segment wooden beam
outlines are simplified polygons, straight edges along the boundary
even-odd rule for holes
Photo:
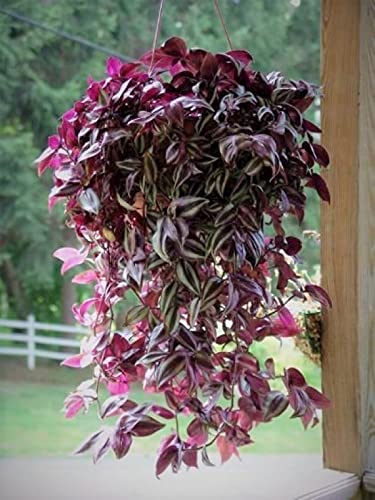
[[[323,142],[331,154],[331,168],[325,176],[331,190],[331,206],[322,208],[321,228],[322,236],[322,281],[333,301],[333,309],[325,314],[324,323],[322,370],[324,391],[333,403],[333,407],[325,412],[323,422],[324,462],[326,467],[362,475],[366,469],[375,470],[375,339],[374,294],[375,280],[374,271],[375,155],[373,135],[375,128],[375,46],[375,0],[322,0],[322,79],[324,96],[322,110]]]

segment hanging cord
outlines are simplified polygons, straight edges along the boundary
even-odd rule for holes
[[[160,0],[158,15],[154,34],[152,52],[150,65],[149,70],[149,76],[152,72],[154,62],[155,52],[158,39],[160,32],[164,3],[164,0]],[[231,40],[224,18],[223,14],[220,7],[218,0],[213,0],[215,8],[225,34],[230,50],[233,50],[233,46]]]
[[[162,14],[163,12],[164,0],[160,0],[158,16],[154,34],[153,44],[152,51],[151,61],[149,69],[149,76],[151,73],[153,68],[155,52],[158,38],[160,33]]]
[[[222,11],[221,10],[218,0],[213,0],[216,11],[221,23],[223,29],[225,33],[226,37],[230,50],[233,50],[233,46],[227,28]]]

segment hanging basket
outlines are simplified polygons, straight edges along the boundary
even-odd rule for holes
[[[322,316],[321,311],[316,311],[312,312],[305,312],[298,314],[297,321],[301,329],[301,333],[295,337],[295,344],[298,349],[317,366],[321,366],[321,348],[322,326]]]

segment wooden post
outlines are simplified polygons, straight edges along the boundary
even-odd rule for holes
[[[28,369],[32,370],[35,369],[35,318],[32,314],[27,317],[28,324],[27,322],[27,348],[28,346],[27,355],[27,363]]]
[[[375,199],[375,142],[373,137],[375,129],[375,0],[322,0],[322,79],[324,96],[322,110],[323,142],[331,154],[331,168],[325,176],[331,191],[331,206],[322,208],[321,230],[322,234],[322,281],[333,301],[333,309],[325,314],[323,342],[323,389],[334,405],[325,412],[323,424],[324,462],[326,467],[355,473],[362,477],[367,469],[375,470],[375,337],[374,294],[375,280],[374,271]]]

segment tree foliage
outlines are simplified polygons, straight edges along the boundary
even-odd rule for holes
[[[24,315],[32,310],[40,317],[51,320],[59,320],[62,300],[62,286],[56,266],[49,257],[55,247],[65,239],[64,227],[57,212],[49,216],[42,209],[49,187],[48,181],[43,184],[36,180],[32,164],[47,136],[54,132],[56,119],[83,92],[85,79],[89,73],[95,78],[99,76],[105,58],[103,54],[48,32],[30,26],[0,14],[0,89],[2,97],[0,112],[0,180],[3,187],[0,199],[1,228],[0,264],[2,299],[2,314]],[[255,67],[265,71],[277,67],[290,76],[319,82],[319,3],[314,0],[302,0],[298,9],[288,0],[258,0],[250,3],[243,0],[223,0],[221,3],[234,46],[250,50],[255,58]],[[77,35],[135,58],[150,48],[159,1],[153,0],[111,0],[103,1],[49,0],[30,2],[26,0],[3,0],[2,5],[53,28]],[[217,51],[226,49],[225,38],[211,2],[178,0],[166,3],[160,38],[164,39],[173,35],[183,36],[191,46],[200,46]],[[306,215],[306,228],[317,229],[318,207],[315,198]],[[318,248],[312,243],[305,257],[309,264],[317,264]]]

